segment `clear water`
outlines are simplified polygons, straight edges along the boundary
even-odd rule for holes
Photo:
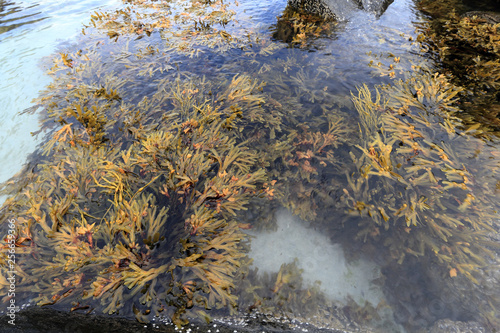
[[[34,115],[22,112],[32,106],[31,101],[38,95],[38,91],[45,87],[50,81],[49,77],[45,75],[46,68],[41,68],[40,64],[41,60],[55,52],[57,46],[64,42],[69,42],[80,33],[84,23],[89,22],[89,13],[99,8],[110,8],[119,4],[120,0],[59,1],[55,0],[37,1],[8,1],[0,0],[0,100],[2,106],[0,112],[0,182],[4,182],[18,172],[26,161],[27,156],[35,150],[40,140],[30,134],[39,130],[38,118]]]
[[[385,299],[381,288],[373,285],[371,281],[380,278],[380,268],[375,263],[360,259],[352,262],[347,262],[341,245],[332,243],[329,236],[318,231],[306,227],[307,223],[285,210],[276,212],[277,230],[273,232],[248,232],[253,236],[249,255],[253,260],[253,265],[258,268],[260,274],[266,273],[271,274],[279,271],[281,264],[298,261],[297,266],[303,270],[302,276],[306,285],[310,287],[319,282],[319,287],[325,294],[330,299],[344,303],[349,296],[360,305],[367,301],[373,304],[378,304]]]

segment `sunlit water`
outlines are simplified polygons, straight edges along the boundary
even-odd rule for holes
[[[39,61],[55,52],[56,46],[63,42],[69,41],[80,33],[84,23],[88,22],[91,11],[100,8],[108,8],[119,4],[120,0],[59,1],[55,0],[37,1],[8,1],[0,0],[0,99],[1,103],[0,114],[0,182],[4,182],[17,173],[25,162],[27,156],[35,150],[40,140],[30,134],[39,130],[38,117],[28,114],[21,113],[32,106],[31,102],[37,95],[40,90],[50,82],[49,77],[45,75],[45,69],[40,67]]]
[[[78,36],[83,23],[87,22],[91,11],[97,8],[111,8],[120,4],[117,0],[105,1],[76,1],[60,3],[56,1],[7,3],[1,1],[3,17],[0,22],[0,58],[1,70],[0,97],[3,107],[0,114],[0,182],[5,181],[18,171],[26,160],[27,155],[34,151],[39,141],[29,134],[39,129],[37,116],[31,113],[21,114],[31,106],[30,102],[50,81],[39,64],[41,59],[53,53],[61,41],[70,44]],[[255,266],[267,273],[277,272],[282,264],[298,259],[300,268],[304,269],[304,279],[309,285],[319,280],[324,293],[338,302],[350,297],[361,303],[366,300],[376,304],[385,300],[382,289],[370,283],[380,277],[380,269],[376,264],[362,261],[349,262],[345,259],[342,247],[332,242],[327,235],[310,231],[297,218],[283,212],[278,215],[278,231],[274,233],[252,233],[255,237],[250,254],[255,260]],[[333,68],[320,83],[337,94],[347,96],[363,83],[370,85],[384,83],[386,79],[376,75],[368,65],[371,59],[366,53],[380,54],[390,52],[397,55],[408,56],[408,46],[403,42],[402,35],[412,35],[414,28],[412,21],[417,19],[410,0],[395,0],[381,17],[361,11],[355,11],[348,22],[339,23],[332,38],[319,40],[308,55],[304,68],[314,68],[318,64],[331,63]],[[240,8],[251,24],[270,33],[286,4],[285,0],[265,2],[241,0]],[[238,59],[233,59],[234,53],[227,55],[205,55],[206,62],[189,62],[185,60],[181,67],[195,73],[204,74]],[[285,57],[292,51],[285,48],[276,54]],[[274,252],[280,252],[272,258],[265,254]],[[245,71],[254,72],[258,70],[245,67]],[[301,239],[306,232],[310,236],[306,239]],[[312,79],[311,85],[319,84]]]

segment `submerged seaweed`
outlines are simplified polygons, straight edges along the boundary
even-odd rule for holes
[[[362,153],[351,152],[357,171],[348,175],[349,187],[344,190],[346,203],[351,207],[351,213],[362,218],[358,220],[359,231],[357,236],[364,240],[373,239],[382,241],[392,259],[402,264],[407,256],[421,257],[431,270],[436,264],[441,267],[441,276],[451,278],[462,275],[472,283],[478,284],[478,276],[495,258],[494,248],[498,249],[498,245],[490,237],[490,233],[498,232],[497,222],[498,218],[496,192],[499,162],[496,149],[487,142],[475,139],[469,133],[474,132],[477,125],[460,132],[463,123],[453,115],[458,110],[453,107],[458,91],[444,76],[424,74],[405,81],[399,81],[387,91],[392,98],[384,102],[378,96],[374,101],[367,88],[362,88],[355,100],[356,106],[361,115],[360,129],[367,140],[357,147]],[[499,300],[493,295],[491,307],[496,308]],[[498,320],[491,317],[487,320]]]
[[[495,139],[483,140],[480,127],[458,118],[464,90],[445,77],[421,66],[401,65],[399,55],[388,55],[388,70],[373,66],[392,80],[391,85],[374,88],[363,86],[351,97],[331,89],[326,82],[337,73],[331,59],[311,61],[309,42],[329,29],[317,22],[309,23],[297,13],[287,13],[280,19],[294,31],[289,37],[278,36],[291,44],[280,43],[237,22],[237,3],[214,1],[161,2],[151,1],[128,1],[130,6],[115,12],[94,13],[81,49],[58,53],[49,72],[55,78],[36,102],[44,110],[42,130],[49,134],[37,160],[2,189],[10,195],[1,212],[2,229],[15,216],[18,283],[16,292],[43,305],[57,305],[71,310],[96,309],[105,313],[134,314],[141,323],[163,314],[180,326],[192,318],[210,319],[209,309],[280,314],[292,313],[311,318],[324,311],[325,298],[316,288],[303,288],[299,269],[292,263],[284,264],[278,273],[261,279],[249,267],[247,236],[241,228],[273,228],[272,211],[283,205],[324,232],[353,244],[379,258],[386,267],[417,262],[422,269],[437,271],[444,281],[460,280],[485,299],[470,317],[498,323],[494,309],[500,306],[496,295],[483,295],[479,289],[484,269],[494,260],[498,245],[489,237],[498,230],[499,155]],[[377,311],[388,304],[363,305],[353,301],[343,307],[355,321],[370,322],[377,319]],[[1,252],[0,265],[3,274],[8,270],[6,252]],[[494,80],[485,90],[485,97],[496,87]],[[8,282],[2,273],[0,284],[6,289]],[[424,49],[425,37],[416,40]],[[226,56],[219,64],[211,59]]]
[[[175,78],[159,81],[155,93],[134,103],[128,102],[124,88],[127,82],[111,73],[100,79],[89,79],[97,64],[86,66],[72,66],[69,73],[60,76],[40,100],[51,118],[62,124],[43,148],[45,156],[35,169],[23,174],[29,183],[21,192],[17,192],[18,182],[12,181],[6,188],[13,196],[4,204],[3,216],[17,216],[19,292],[36,290],[38,305],[59,304],[74,308],[96,307],[107,313],[134,313],[141,322],[147,314],[159,315],[163,311],[180,325],[190,316],[207,316],[201,309],[222,307],[233,308],[236,304],[233,279],[244,256],[239,243],[248,237],[241,232],[234,216],[236,211],[244,209],[250,197],[265,195],[265,171],[256,166],[257,155],[228,134],[242,112],[239,104],[250,114],[259,113],[259,86],[246,76],[236,76],[216,95],[208,94],[212,85],[201,79]],[[2,269],[7,269],[4,254]]]
[[[442,68],[442,72],[451,75],[453,83],[464,88],[462,102],[462,109],[468,113],[461,117],[469,124],[481,123],[483,131],[497,134],[500,123],[499,116],[500,62],[500,21],[498,13],[478,12],[465,12],[465,8],[461,3],[454,6],[456,10],[449,11],[441,2],[427,0],[418,2],[418,6],[431,17],[433,21],[425,22],[420,26],[421,38],[428,47],[428,53],[438,60]]]

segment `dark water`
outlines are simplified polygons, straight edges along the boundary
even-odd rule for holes
[[[500,3],[498,0],[480,1],[475,1],[465,0],[463,2],[467,9],[473,11],[487,11],[500,12]]]

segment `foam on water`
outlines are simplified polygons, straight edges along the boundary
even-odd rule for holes
[[[272,273],[278,272],[283,263],[289,263],[298,260],[298,265],[303,271],[303,280],[306,285],[312,286],[316,281],[320,281],[320,287],[324,294],[333,301],[344,302],[349,296],[362,306],[367,300],[375,306],[385,298],[380,287],[373,285],[371,281],[380,277],[380,269],[376,264],[363,259],[349,262],[345,258],[343,249],[340,244],[332,243],[328,236],[305,226],[305,222],[285,210],[281,210],[276,214],[278,229],[274,232],[250,232],[254,237],[251,243],[251,249],[249,256],[254,259],[253,264],[261,272]]]

